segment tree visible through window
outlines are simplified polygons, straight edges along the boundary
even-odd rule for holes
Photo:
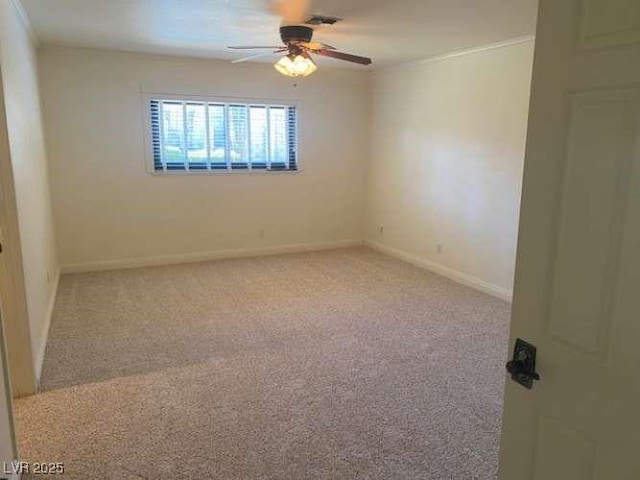
[[[155,172],[186,171],[281,170],[297,170],[297,115],[296,106],[191,100],[155,99],[150,99],[151,136],[153,156],[153,168]]]

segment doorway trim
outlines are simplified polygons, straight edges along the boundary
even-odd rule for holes
[[[0,66],[0,242],[2,249],[0,256],[0,296],[2,303],[7,356],[7,370],[12,392],[15,397],[27,396],[36,392],[37,384],[34,366],[25,285],[17,207],[7,121],[4,97],[4,89],[2,71]]]

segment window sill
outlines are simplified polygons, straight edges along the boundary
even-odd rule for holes
[[[201,170],[179,170],[157,171],[148,171],[151,175],[159,177],[168,176],[217,176],[240,175],[281,175],[279,174],[292,175],[301,173],[301,169],[291,170],[274,170],[254,169],[256,170],[244,169],[218,170]]]

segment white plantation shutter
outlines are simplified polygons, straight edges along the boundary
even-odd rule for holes
[[[206,169],[208,161],[208,151],[206,125],[207,120],[206,113],[206,104],[191,103],[187,103],[185,107],[185,120],[186,152],[189,169]]]
[[[274,107],[269,109],[270,139],[270,157],[272,167],[279,168],[284,168],[286,164],[288,154],[286,134],[287,132],[285,107]]]
[[[250,150],[251,156],[250,161],[253,168],[266,169],[269,165],[269,143],[268,106],[250,106]]]
[[[157,173],[176,172],[194,172],[247,170],[270,171],[294,171],[298,170],[297,151],[297,113],[295,105],[279,105],[254,103],[209,101],[200,99],[149,98],[150,147],[153,171]]]
[[[227,118],[229,134],[229,152],[232,168],[246,168],[249,156],[249,145],[248,134],[249,130],[248,119],[248,105],[229,105]]]
[[[227,169],[227,152],[226,148],[227,140],[227,135],[225,115],[226,107],[224,104],[208,104],[209,132],[209,139],[208,148],[210,165],[212,169]]]

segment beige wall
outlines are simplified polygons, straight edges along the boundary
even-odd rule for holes
[[[23,269],[23,280],[19,275],[13,274],[14,280],[25,285],[15,285],[17,298],[3,298],[3,308],[9,308],[8,303],[21,300],[25,290],[31,341],[32,362],[38,375],[45,346],[52,304],[55,295],[58,266],[50,198],[47,161],[42,124],[36,55],[34,46],[22,17],[10,0],[0,0],[0,58],[10,156],[10,164],[5,162],[3,170],[3,222],[13,215],[11,203],[17,214],[17,223],[19,227],[19,239],[9,220],[4,236],[11,236],[7,256],[18,262],[21,253]],[[19,310],[6,312],[8,343],[12,373],[17,367],[11,349],[19,348],[25,351],[28,347],[15,341],[13,323],[23,320],[14,316]],[[13,185],[8,185],[8,176],[13,176]],[[16,394],[29,393],[18,388]]]
[[[270,65],[235,65],[222,61],[43,46],[39,56],[55,215],[61,263],[71,270],[80,270],[213,257],[231,251],[272,251],[288,245],[328,245],[365,238],[381,248],[508,299],[512,288],[533,42],[529,41],[368,73],[327,69],[297,84],[278,75]],[[154,176],[146,173],[142,92],[183,93],[298,100],[300,104],[300,146],[301,174],[195,175]]]
[[[325,243],[363,239],[364,175],[368,136],[368,75],[364,72],[324,69],[294,86],[294,82],[278,74],[270,64],[234,65],[230,62],[44,46],[39,55],[54,204],[61,264],[76,269],[115,266],[143,261],[206,257],[218,251],[266,249],[288,245]],[[301,173],[294,174],[259,174],[155,176],[146,172],[141,91],[154,92],[284,99],[299,100]]]
[[[373,150],[368,169],[366,239],[381,248],[508,299],[512,291],[532,60],[534,43],[530,41],[375,72],[372,89],[373,101],[371,138]]]

